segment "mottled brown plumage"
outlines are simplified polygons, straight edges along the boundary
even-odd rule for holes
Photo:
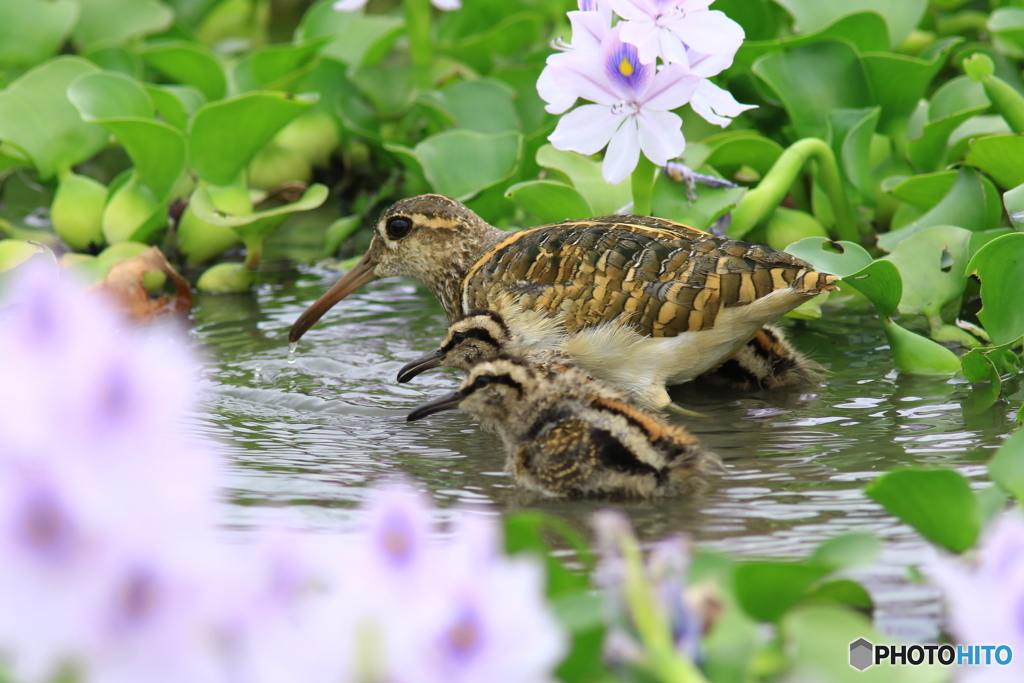
[[[797,350],[785,336],[782,329],[772,325],[766,325],[732,357],[716,368],[701,375],[698,379],[711,383],[725,385],[731,388],[744,391],[763,389],[776,389],[811,385],[821,381],[824,368]]]
[[[496,309],[523,339],[533,339],[554,326],[575,336],[564,349],[595,375],[621,384],[625,381],[601,373],[626,365],[629,357],[647,356],[668,384],[686,381],[728,359],[764,325],[818,293],[833,288],[834,276],[816,271],[807,262],[766,247],[720,237],[662,219],[638,216],[611,216],[546,225],[508,234],[493,227],[460,203],[439,195],[426,195],[398,201],[380,217],[372,243],[362,261],[296,320],[289,337],[293,342],[337,302],[369,280],[402,274],[422,281],[440,301],[450,321],[459,320],[474,308]]]
[[[703,485],[708,474],[722,469],[717,458],[704,451],[689,432],[627,402],[618,392],[570,367],[560,372],[545,372],[518,357],[503,355],[473,367],[458,391],[419,407],[408,416],[410,422],[443,410],[458,409],[474,414],[497,431],[506,446],[506,468],[520,486],[550,497],[617,496],[646,498],[692,491]]]

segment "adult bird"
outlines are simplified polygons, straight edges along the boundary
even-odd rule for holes
[[[833,288],[836,276],[818,271],[800,258],[759,245],[721,237],[660,218],[618,215],[568,221],[508,233],[490,225],[463,204],[442,195],[430,194],[400,200],[382,213],[368,251],[356,265],[297,319],[288,336],[293,343],[334,305],[365,284],[389,276],[408,276],[420,281],[437,297],[452,323],[478,308],[495,309],[521,338],[540,341],[554,329],[566,331],[572,340],[572,355],[587,372],[622,385],[618,373],[638,357],[658,366],[668,385],[682,383],[716,367],[751,341],[762,327],[812,297]]]

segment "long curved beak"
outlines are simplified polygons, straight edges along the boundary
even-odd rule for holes
[[[442,363],[445,353],[439,348],[403,366],[399,371],[396,380],[400,383],[406,383],[422,372],[439,366]]]
[[[340,301],[364,285],[376,279],[374,271],[375,263],[371,262],[367,253],[359,262],[322,296],[302,313],[293,325],[289,334],[289,342],[295,342],[329,310]]]
[[[447,410],[457,409],[464,397],[462,391],[456,391],[424,404],[416,408],[407,415],[407,422],[415,421],[433,414]]]

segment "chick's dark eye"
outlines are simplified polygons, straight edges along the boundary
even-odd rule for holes
[[[478,388],[483,387],[492,383],[493,379],[491,376],[484,375],[479,377],[475,380],[474,385]]]
[[[388,219],[386,223],[386,232],[389,238],[394,239],[399,239],[407,235],[411,229],[412,225],[412,221],[408,218],[401,216],[395,216]]]
[[[464,333],[458,332],[453,335],[453,341],[457,343],[461,343],[465,341],[467,337]]]

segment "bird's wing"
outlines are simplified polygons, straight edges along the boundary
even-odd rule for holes
[[[464,283],[463,300],[465,308],[488,307],[501,296],[515,295],[524,310],[538,310],[559,318],[568,329],[617,321],[625,322],[642,335],[661,337],[714,327],[720,309],[748,304],[778,289],[789,288],[812,295],[829,288],[836,277],[815,271],[811,265],[790,255],[761,246],[717,236],[665,220],[633,216],[612,216],[538,227],[514,233],[482,257],[471,270]]]

